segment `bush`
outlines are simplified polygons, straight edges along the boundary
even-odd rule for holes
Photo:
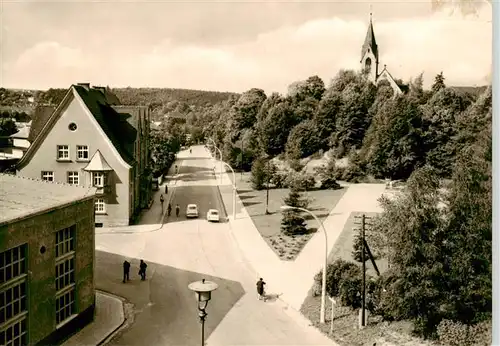
[[[283,188],[288,187],[286,183],[286,182],[288,175],[287,173],[283,172],[276,172],[272,175],[271,182],[271,183],[275,185],[277,189],[278,188]]]
[[[300,191],[307,191],[311,190],[315,187],[316,183],[314,176],[310,174],[300,172],[291,171],[288,175],[285,180],[286,187],[294,188]]]
[[[338,258],[335,262],[328,264],[327,268],[326,281],[326,290],[328,295],[334,297],[339,296],[341,282],[347,277],[342,274],[347,273],[349,277],[349,275],[360,276],[360,271],[359,266],[354,263],[346,261]],[[321,287],[322,283],[322,270],[315,275],[315,282],[317,287]],[[343,295],[348,296],[347,292],[350,290],[350,284],[346,284],[344,288]],[[356,275],[356,269],[359,272]]]
[[[362,274],[360,268],[357,266],[353,266],[341,274],[341,279],[339,285],[339,296],[341,303],[345,306],[349,306],[353,308],[357,308],[361,307]]]
[[[300,172],[304,167],[304,164],[301,163],[299,159],[293,159],[289,161],[289,164],[290,168],[296,172]]]
[[[471,326],[457,322],[445,319],[440,322],[437,328],[437,332],[440,343],[446,346],[482,346],[491,345],[492,339],[492,330],[491,321],[485,321]]]

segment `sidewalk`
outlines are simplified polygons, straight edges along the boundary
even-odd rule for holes
[[[88,325],[62,344],[62,346],[100,345],[109,336],[121,327],[125,321],[123,305],[121,300],[107,293],[96,291],[96,308],[94,321]]]
[[[295,310],[300,310],[301,306],[314,282],[314,275],[323,268],[325,248],[325,241],[323,232],[317,232],[302,251],[295,261],[291,262],[280,260],[266,243],[256,228],[251,218],[246,211],[238,195],[236,199],[236,219],[232,219],[232,181],[227,173],[223,171],[222,182],[219,187],[223,202],[230,216],[229,221],[235,241],[250,264],[260,276],[267,278],[269,289],[282,293],[281,299]],[[385,184],[353,184],[348,186],[345,194],[323,223],[327,231],[328,243],[328,253],[330,253],[342,230],[351,212],[359,211],[364,212],[377,212],[382,211],[377,200],[385,192]],[[220,167],[216,165],[216,177],[220,180]],[[208,150],[206,155],[210,157]]]

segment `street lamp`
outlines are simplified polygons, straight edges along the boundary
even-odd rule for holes
[[[302,211],[307,213],[311,215],[319,224],[324,234],[325,240],[325,244],[324,265],[322,275],[322,293],[321,298],[320,319],[320,323],[325,323],[325,316],[326,294],[326,276],[328,256],[328,244],[327,233],[322,222],[310,211],[304,208],[285,205],[286,206],[281,206],[281,210],[287,210],[294,209]]]
[[[219,152],[221,164],[220,162],[220,180],[222,184],[222,155],[222,154],[220,149],[216,146],[215,141],[211,138],[208,139],[211,140],[215,149]]]
[[[232,183],[233,189],[233,220],[235,220],[236,216],[236,182],[235,173],[233,169],[228,163],[224,162],[221,162],[225,165],[231,169],[233,177],[233,185]]]
[[[200,323],[202,324],[201,337],[201,345],[204,346],[204,325],[207,314],[205,310],[211,298],[211,292],[217,289],[219,287],[216,283],[203,279],[200,281],[194,282],[188,285],[189,289],[195,292],[197,303],[198,301],[198,315],[200,319]]]

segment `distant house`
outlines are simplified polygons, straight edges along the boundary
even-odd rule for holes
[[[30,128],[25,126],[20,128],[18,132],[9,136],[0,137],[0,160],[17,160],[21,159],[24,154],[28,149],[30,145],[28,140],[29,132]]]
[[[147,206],[151,196],[151,177],[148,169],[149,159],[149,140],[150,108],[143,106],[121,106],[117,98],[107,88],[92,87],[87,83],[81,83],[70,87],[60,104],[55,108],[44,106],[37,109],[30,132],[31,146],[16,167],[18,174],[22,176],[85,186],[97,186],[97,197],[95,201],[96,226],[118,226],[129,225],[143,208]]]
[[[94,205],[95,189],[25,178],[13,175],[0,174],[0,345],[54,345],[93,320],[95,308],[94,273],[95,244],[94,237]]]

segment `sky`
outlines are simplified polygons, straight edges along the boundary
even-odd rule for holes
[[[161,87],[240,92],[256,87],[265,91],[285,93],[289,84],[318,74],[327,86],[340,69],[360,69],[361,49],[366,34],[371,10],[380,59],[380,69],[385,65],[393,77],[406,81],[424,72],[424,86],[430,86],[436,74],[443,71],[447,85],[484,85],[490,82],[492,59],[492,38],[491,5],[481,5],[476,15],[465,16],[450,5],[438,11],[433,10],[430,0],[351,1],[205,1],[94,1],[0,0],[0,86],[7,88],[37,89],[66,88],[75,83],[82,82],[113,87]]]

